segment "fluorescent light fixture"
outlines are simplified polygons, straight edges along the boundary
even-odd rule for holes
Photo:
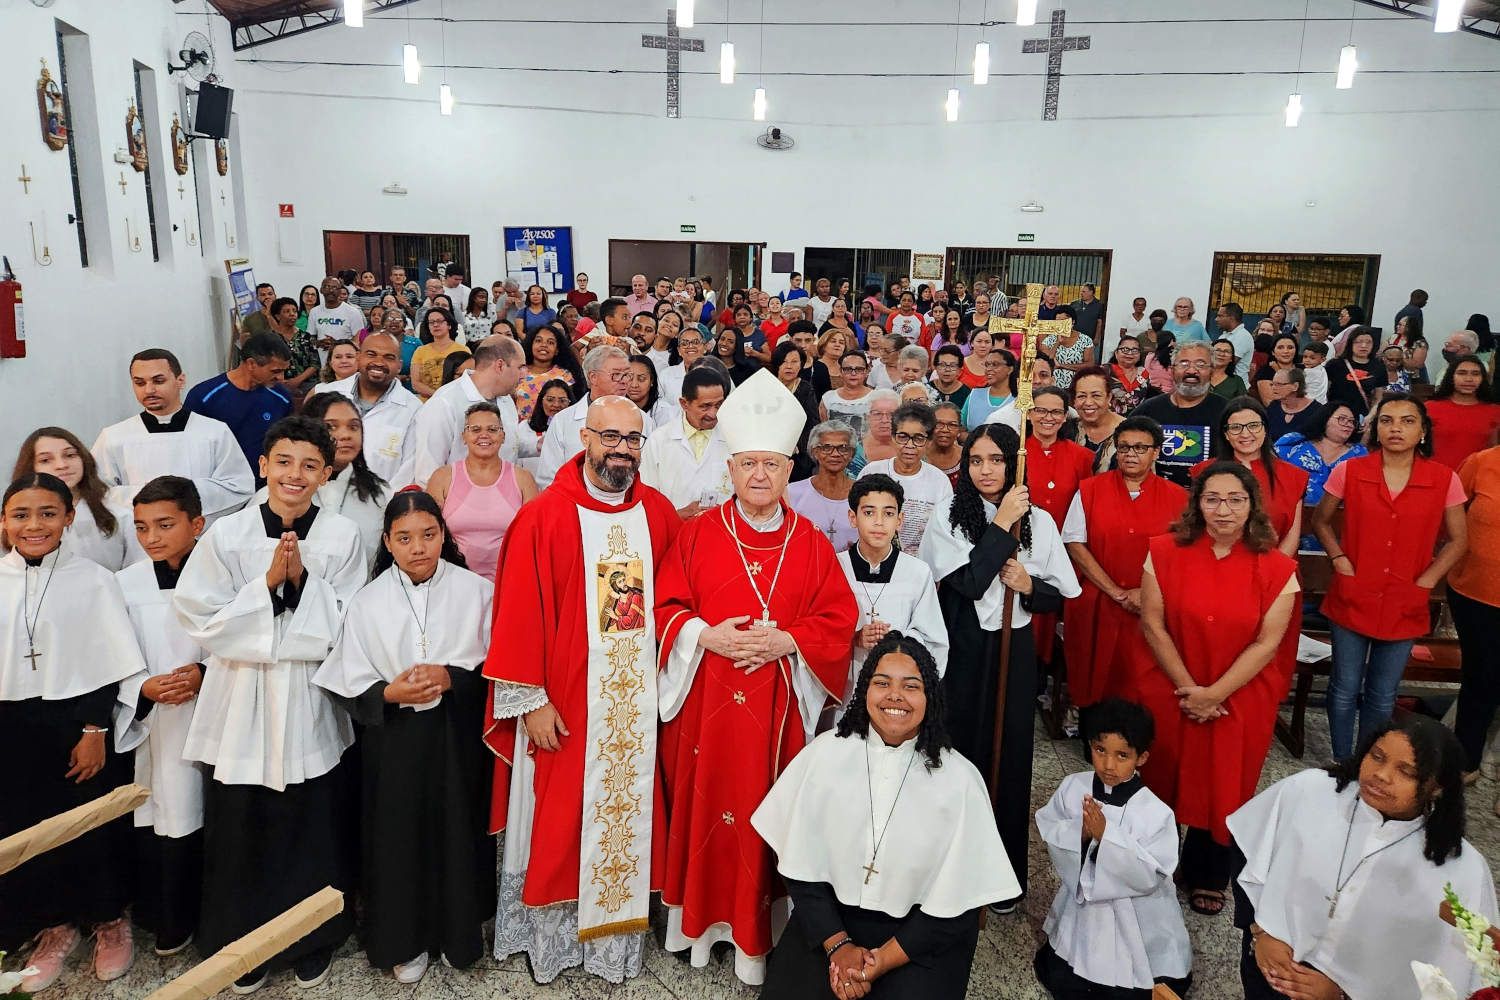
[[[947,93],[947,98],[945,103],[946,121],[951,122],[957,121],[959,110],[959,91],[955,88],[950,88]]]
[[[1336,89],[1351,89],[1358,64],[1355,45],[1349,44],[1341,49],[1337,73]]]
[[[1017,15],[1016,22],[1018,26],[1030,26],[1035,25],[1037,20],[1038,0],[1017,0]]]
[[[1463,6],[1463,0],[1438,0],[1437,7],[1434,18],[1434,31],[1441,33],[1453,32],[1459,29]]]
[[[676,11],[676,25],[680,28],[691,28],[695,26],[694,15],[694,0],[678,0]]]
[[[414,44],[406,43],[402,47],[403,57],[404,82],[408,84],[419,84],[420,74],[421,67],[418,56],[417,48]]]
[[[343,9],[343,19],[346,26],[353,28],[363,27],[363,0],[344,0]]]
[[[990,59],[990,47],[988,43],[982,41],[975,44],[973,64],[973,84],[978,85],[986,85],[989,79]]]
[[[440,111],[442,115],[449,116],[452,114],[454,106],[454,96],[451,88],[448,84],[444,83],[440,85]]]
[[[733,84],[735,77],[735,65],[734,46],[732,42],[726,41],[721,43],[719,69],[719,77],[722,84]]]
[[[1301,93],[1291,93],[1285,109],[1285,127],[1294,128],[1298,126],[1303,109]]]
[[[761,87],[754,90],[753,103],[753,116],[755,121],[764,121],[766,117],[767,103],[766,93],[765,88]]]

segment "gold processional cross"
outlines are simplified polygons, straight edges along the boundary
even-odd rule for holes
[[[989,326],[990,334],[998,340],[1000,335],[1020,334],[1021,351],[1018,359],[1016,407],[1021,416],[1020,449],[1018,453],[1016,483],[1025,483],[1026,440],[1030,413],[1032,406],[1032,377],[1037,351],[1038,339],[1044,336],[1068,337],[1074,326],[1069,318],[1038,320],[1038,312],[1045,286],[1039,283],[1030,283],[1026,286],[1025,315],[1023,320],[992,317]]]

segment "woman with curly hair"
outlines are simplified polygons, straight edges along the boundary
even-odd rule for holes
[[[1362,738],[1358,752],[1324,769],[1309,769],[1278,782],[1229,816],[1228,826],[1246,863],[1235,879],[1235,925],[1244,932],[1240,972],[1246,1000],[1271,1000],[1282,997],[1375,997],[1404,995],[1414,959],[1438,966],[1464,997],[1483,986],[1477,968],[1466,958],[1463,938],[1434,914],[1448,884],[1469,909],[1495,923],[1497,912],[1493,875],[1483,855],[1466,841],[1462,752],[1454,735],[1434,720],[1412,713],[1399,722],[1386,722]]]
[[[750,820],[777,856],[777,866],[794,902],[790,924],[771,954],[761,996],[789,1000],[839,998],[959,998],[965,994],[978,935],[980,906],[1017,895],[1019,890],[994,825],[981,776],[974,766],[954,751],[945,726],[944,689],[933,657],[919,641],[892,630],[872,649],[858,677],[850,707],[836,729],[822,734],[791,761]]]
[[[1274,665],[1286,638],[1298,589],[1295,560],[1281,553],[1255,475],[1236,461],[1216,461],[1194,479],[1186,508],[1168,533],[1151,539],[1141,586],[1142,627],[1151,656],[1143,658],[1132,697],[1152,710],[1159,736],[1142,777],[1187,828],[1178,871],[1193,911],[1211,916],[1223,911],[1231,858],[1225,818],[1253,795],[1270,742],[1278,704],[1287,689],[1289,677]]]
[[[1059,613],[1064,599],[1077,597],[1081,591],[1055,522],[1046,512],[1032,506],[1026,486],[1016,478],[1019,436],[1005,424],[983,424],[971,433],[962,451],[958,481],[952,500],[933,509],[919,552],[932,569],[950,642],[949,665],[944,677],[948,724],[956,750],[988,776],[992,765],[1000,647],[1005,604],[1011,602],[1010,655],[999,763],[996,815],[1002,839],[1020,888],[1015,897],[1002,901],[1001,912],[1010,912],[1026,890],[1027,844],[1030,816],[1033,728],[1037,683],[1035,646],[1030,624],[1033,613]]]

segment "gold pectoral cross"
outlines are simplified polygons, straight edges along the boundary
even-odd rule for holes
[[[866,872],[863,884],[868,885],[872,876],[879,873],[878,869],[874,867],[873,858],[872,858],[871,862],[865,866],[863,866],[863,870]]]
[[[33,647],[29,645],[27,654],[23,654],[30,662],[30,667],[34,672],[36,669],[36,660],[44,654]]]

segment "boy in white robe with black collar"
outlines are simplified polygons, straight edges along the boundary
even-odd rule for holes
[[[1144,786],[1137,769],[1146,761],[1154,734],[1153,718],[1143,706],[1112,698],[1093,708],[1086,719],[1093,769],[1067,777],[1035,819],[1061,883],[1043,927],[1048,939],[1033,963],[1039,981],[1056,1000],[1148,1000],[1155,982],[1163,982],[1182,997],[1191,983],[1191,948],[1172,878],[1178,862],[1178,829],[1172,810]]]
[[[306,417],[287,417],[269,428],[260,465],[269,490],[266,502],[221,519],[208,530],[185,564],[172,603],[185,632],[209,651],[204,680],[183,752],[186,759],[207,764],[211,778],[205,796],[203,903],[197,939],[201,951],[211,953],[327,885],[345,889],[350,883],[354,851],[348,779],[337,767],[354,738],[349,716],[312,678],[338,634],[345,608],[367,578],[367,563],[355,523],[314,505],[315,494],[331,473],[335,448],[327,428]],[[336,917],[285,950],[275,962],[293,965],[299,985],[310,987],[326,979],[334,948],[348,935],[348,913]],[[236,992],[249,993],[263,985],[270,968],[263,966],[236,982]]]

